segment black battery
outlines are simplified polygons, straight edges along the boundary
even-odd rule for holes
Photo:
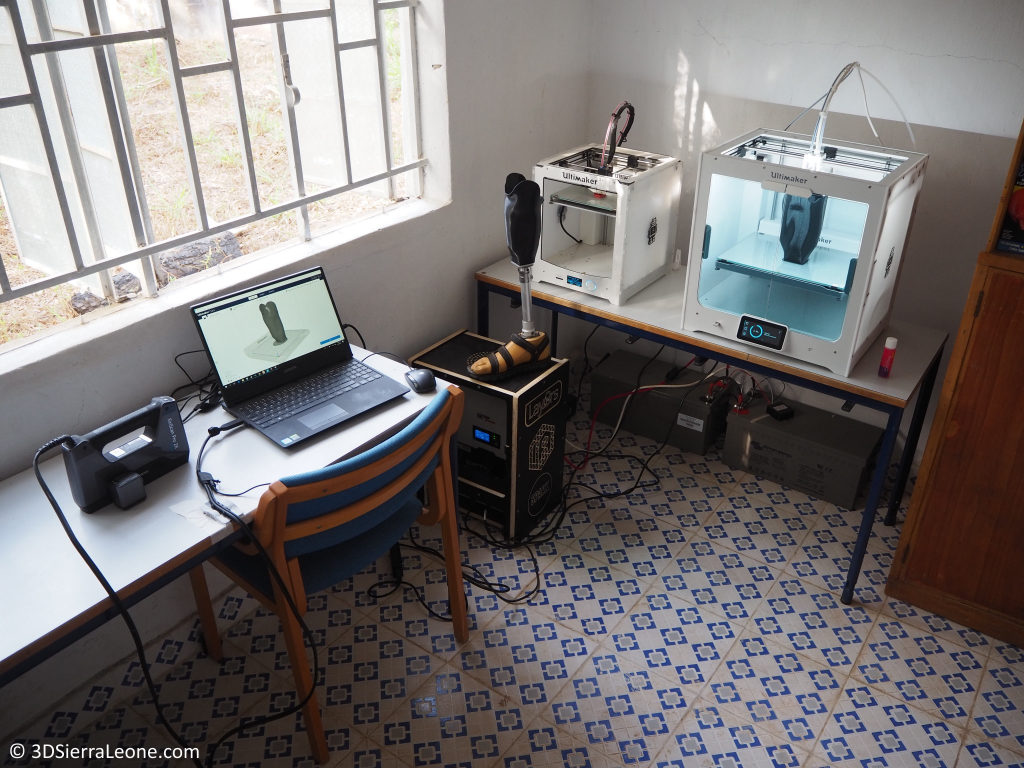
[[[591,380],[591,416],[609,398],[629,392],[636,388],[641,370],[643,375],[639,382],[641,387],[663,383],[675,373],[670,384],[692,386],[683,388],[653,390],[636,395],[622,420],[620,429],[661,442],[668,439],[668,444],[703,456],[725,430],[729,404],[725,390],[717,390],[709,398],[707,385],[700,383],[706,374],[696,370],[679,370],[670,363],[656,360],[648,365],[650,359],[622,350],[613,353],[594,370]],[[597,415],[597,421],[609,425],[617,424],[625,398],[608,401]]]
[[[568,361],[552,359],[546,365],[496,381],[484,382],[469,376],[467,368],[473,361],[501,346],[501,342],[461,330],[410,358],[411,365],[430,369],[440,377],[459,386],[465,394],[465,409],[458,431],[458,503],[470,514],[498,524],[507,538],[520,538],[542,521],[561,502],[569,370]]]

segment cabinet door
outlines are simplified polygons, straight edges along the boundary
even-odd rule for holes
[[[931,472],[921,510],[922,520],[907,558],[904,579],[926,585],[956,598],[1012,616],[1024,617],[1024,397],[1024,274],[991,268],[985,283],[945,428]]]

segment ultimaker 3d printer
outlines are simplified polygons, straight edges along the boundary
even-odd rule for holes
[[[602,297],[617,305],[667,273],[675,249],[677,214],[681,185],[681,160],[668,156],[619,147],[632,122],[632,106],[624,101],[612,116],[604,144],[585,145],[539,162],[534,170],[534,181],[540,186],[544,203],[540,252],[533,268],[536,279]],[[629,120],[616,141],[617,120],[624,108],[630,110]]]
[[[846,376],[888,322],[902,264],[902,259],[927,161],[927,155],[847,142],[826,141],[820,168],[805,167],[812,150],[813,137],[784,131],[757,130],[702,154],[693,222],[682,327],[685,331],[706,333],[768,348]]]

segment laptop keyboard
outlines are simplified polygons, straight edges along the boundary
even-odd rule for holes
[[[344,364],[310,376],[281,389],[264,394],[237,407],[237,413],[258,427],[265,428],[273,424],[380,378],[382,374],[356,360],[352,360]]]

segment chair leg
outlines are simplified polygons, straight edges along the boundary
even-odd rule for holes
[[[457,517],[452,497],[439,471],[433,475],[428,490],[432,504],[443,505],[441,518],[442,538],[445,560],[450,609],[455,637],[460,642],[466,642],[468,638],[468,620],[463,583],[460,540]]]
[[[189,571],[189,577],[200,621],[200,625],[208,656],[218,662],[222,660],[223,656],[221,643],[208,587],[201,563]]]
[[[302,632],[297,620],[280,591],[279,587],[275,584],[275,601],[278,607],[278,615],[281,621],[283,634],[292,669],[297,694],[301,700],[309,692],[313,681],[306,655]],[[313,756],[317,763],[322,765],[328,761],[329,753],[318,700],[314,694],[302,709],[304,722]]]
[[[395,580],[401,580],[404,575],[404,571],[400,544],[396,543],[390,550],[390,559],[392,575]]]

